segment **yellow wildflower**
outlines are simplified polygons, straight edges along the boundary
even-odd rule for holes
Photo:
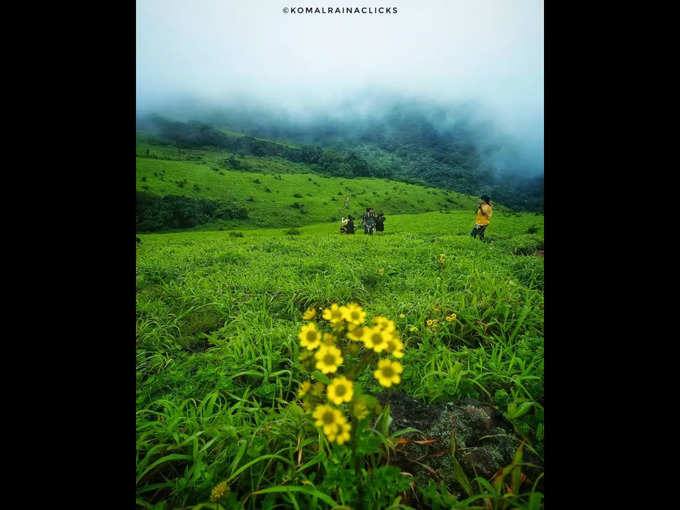
[[[328,399],[333,403],[340,406],[343,402],[351,402],[353,395],[353,382],[344,376],[339,376],[341,377],[334,378],[327,388]]]
[[[329,441],[335,441],[339,444],[343,444],[345,442],[350,439],[350,434],[351,426],[344,417],[336,423],[331,433],[327,434]]]
[[[324,309],[323,314],[323,318],[329,321],[333,324],[337,324],[341,322],[344,318],[344,313],[345,307],[338,307],[337,303],[333,303],[330,308]]]
[[[384,274],[384,268],[379,268],[378,271],[378,272],[382,277]]]
[[[210,498],[211,502],[215,503],[224,496],[225,492],[229,491],[229,488],[226,481],[223,481],[215,486],[212,490]]]
[[[334,425],[344,419],[340,411],[328,405],[322,404],[317,406],[312,415],[315,420],[315,425],[323,428],[323,432],[327,435],[335,432]]]
[[[304,381],[300,386],[298,393],[298,397],[300,398],[304,396],[304,395],[308,393],[312,386],[311,382],[309,381]]]
[[[405,318],[407,316],[403,313],[400,313],[399,317],[401,318]]]
[[[321,337],[321,333],[317,329],[315,323],[311,322],[302,326],[300,332],[298,336],[301,342],[301,345],[309,350],[313,350],[317,348],[320,344]]]
[[[323,344],[328,345],[335,345],[335,342],[337,338],[333,335],[329,333],[323,333],[323,341],[322,339]]]
[[[347,332],[347,338],[348,338],[357,342],[361,340],[369,329],[372,329],[367,326],[358,326],[350,325],[350,329]]]
[[[446,317],[446,321],[451,322],[451,321],[455,321],[457,316],[455,313],[452,313]]]
[[[408,328],[410,332],[414,332],[418,331],[418,328],[414,326],[412,326]]]
[[[322,345],[315,355],[317,362],[315,366],[323,373],[333,373],[337,371],[339,365],[342,364],[343,360],[340,349],[334,346]]]
[[[323,392],[324,392],[325,386],[322,382],[318,381],[312,385],[312,387],[311,391],[313,395],[318,396],[322,396]]]
[[[376,316],[373,320],[377,327],[384,331],[391,332],[395,330],[395,323],[391,320],[385,317],[381,316]]]
[[[360,325],[364,323],[365,319],[366,313],[358,304],[354,303],[348,303],[344,308],[344,317],[346,321],[350,324],[356,325]]]
[[[379,326],[367,329],[362,338],[362,340],[366,348],[372,349],[376,352],[380,352],[386,348],[387,344],[387,339],[392,337],[392,334],[386,331],[381,330]]]
[[[347,349],[348,353],[353,354],[357,354],[359,353],[361,348],[359,344],[355,342],[351,342],[353,343],[348,344]]]
[[[316,310],[312,307],[308,309],[303,313],[303,319],[306,320],[310,320],[314,318],[316,314]]]
[[[350,329],[348,330],[347,337],[352,340],[357,341],[361,341],[365,334],[370,328],[363,326],[358,326],[350,325]]]
[[[385,350],[397,358],[402,358],[404,354],[403,355],[404,344],[397,336],[393,336],[393,337],[387,340],[387,345]]]
[[[353,406],[352,411],[355,417],[359,420],[365,418],[368,414],[368,409],[366,405],[362,400],[357,400]]]
[[[385,359],[378,362],[378,369],[374,371],[374,377],[378,380],[379,384],[385,387],[389,387],[393,384],[397,384],[401,381],[399,374],[403,372],[403,367],[399,362],[395,362]]]

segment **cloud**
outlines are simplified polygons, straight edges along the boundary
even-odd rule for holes
[[[398,95],[443,103],[475,102],[498,129],[517,140],[520,145],[542,160],[543,134],[543,2],[534,0],[474,0],[358,2],[350,0],[287,1],[203,0],[137,0],[137,101],[139,110],[161,109],[181,101],[195,105],[245,103],[249,101],[284,109],[296,116],[321,114],[333,116],[348,108],[358,112],[371,110],[373,94]],[[397,14],[283,14],[283,7],[397,7]]]

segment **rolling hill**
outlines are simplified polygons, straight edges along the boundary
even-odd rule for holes
[[[139,231],[155,231],[176,228],[202,228],[206,229],[296,226],[338,221],[349,213],[358,218],[368,206],[387,215],[440,211],[463,210],[473,215],[478,201],[476,197],[433,187],[371,177],[344,178],[320,174],[307,164],[272,155],[263,156],[243,155],[217,147],[182,148],[159,141],[143,133],[138,133],[136,152],[137,225]],[[497,205],[496,211],[510,213],[504,205]]]

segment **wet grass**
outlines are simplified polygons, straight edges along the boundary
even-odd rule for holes
[[[406,345],[402,391],[425,402],[435,403],[470,397],[493,404],[512,423],[516,435],[542,456],[543,446],[543,258],[533,255],[538,247],[543,248],[543,218],[532,214],[514,215],[495,214],[484,243],[469,237],[475,215],[461,212],[389,216],[384,235],[337,235],[339,224],[298,225],[296,235],[288,234],[289,229],[239,229],[242,237],[219,231],[142,235],[137,252],[137,505],[144,508],[214,508],[209,493],[218,482],[228,481],[230,496],[222,508],[330,508],[324,497],[338,502],[338,493],[330,489],[315,495],[328,472],[320,459],[321,437],[294,400],[301,375],[298,360],[301,313],[308,307],[355,301],[370,313],[393,318]],[[514,506],[540,508],[528,481]],[[443,489],[438,496],[430,486],[426,501],[452,501]],[[273,487],[307,487],[309,492],[265,492]],[[371,393],[382,389],[368,377],[360,383]],[[483,508],[481,501],[460,503],[460,508]],[[418,507],[414,495],[403,498],[400,504]],[[450,313],[456,313],[456,321],[445,320]]]

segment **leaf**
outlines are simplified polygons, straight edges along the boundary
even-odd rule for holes
[[[243,466],[230,475],[230,477],[226,481],[228,484],[242,472],[249,467],[254,464],[260,461],[267,459],[275,458],[284,462],[294,467],[294,464],[289,460],[278,455],[272,454],[266,454],[268,455],[263,455],[247,463]]]
[[[239,449],[231,465],[230,469],[230,473],[234,472],[239,462],[245,453],[247,446],[247,441],[245,440],[240,440],[239,442],[240,444]]]
[[[333,507],[340,506],[330,496],[316,489],[303,486],[275,486],[252,492],[253,495],[276,493],[291,493],[298,492],[317,497]]]
[[[319,381],[327,385],[330,384],[330,379],[325,375],[319,371],[317,370],[312,373],[312,376]]]
[[[523,458],[523,450],[524,442],[522,442],[519,447],[518,447],[514,457],[513,462],[514,467],[512,471],[512,490],[514,494],[519,494],[519,488],[521,484],[521,475],[522,473],[521,466]]]
[[[150,471],[156,467],[164,463],[174,460],[190,460],[193,458],[191,455],[181,454],[171,454],[161,458],[157,460],[148,467],[137,477],[136,481],[137,483]]]
[[[528,505],[528,510],[539,510],[543,496],[543,494],[539,492],[534,492],[530,494]]]
[[[535,404],[534,402],[523,402],[520,406],[516,408],[513,406],[508,406],[508,415],[511,419],[515,419],[520,417],[528,412]]]
[[[455,457],[453,455],[453,471],[454,477],[464,489],[468,496],[472,496],[473,490],[469,480],[462,467]]]

